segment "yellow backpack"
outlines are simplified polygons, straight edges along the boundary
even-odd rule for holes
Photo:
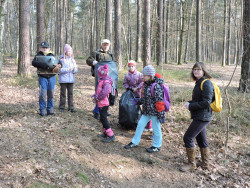
[[[222,99],[220,90],[218,86],[213,82],[212,83],[214,87],[215,96],[215,100],[210,104],[212,111],[217,112],[221,112],[222,108]],[[205,79],[205,80],[203,80],[200,87],[201,87],[201,92],[203,89],[203,85],[206,80],[208,80],[209,79]]]

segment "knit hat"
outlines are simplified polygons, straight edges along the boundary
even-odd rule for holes
[[[101,78],[106,77],[109,71],[108,66],[106,63],[104,66],[100,66],[97,71],[98,73],[98,77]]]
[[[134,60],[130,60],[128,64],[128,66],[131,65],[135,67],[136,67],[136,62]]]
[[[142,72],[144,76],[145,75],[146,75],[154,77],[155,75],[155,70],[153,66],[151,65],[147,65],[149,66],[145,66]]]
[[[72,48],[69,44],[65,44],[64,51],[64,56],[63,54],[64,58],[63,56],[64,60],[66,57],[66,53],[68,50],[72,50],[72,58],[74,59],[73,49]]]

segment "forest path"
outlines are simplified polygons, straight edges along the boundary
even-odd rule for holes
[[[31,79],[27,87],[22,86],[20,80],[16,78],[17,66],[12,59],[8,59],[4,65],[0,77],[0,167],[0,187],[221,187],[230,183],[235,184],[240,181],[247,182],[247,171],[241,171],[240,180],[238,175],[230,180],[226,175],[229,171],[218,162],[222,157],[221,151],[222,141],[218,139],[210,139],[215,169],[211,172],[203,171],[199,168],[193,173],[181,173],[178,169],[186,160],[182,138],[189,122],[175,122],[175,117],[171,114],[168,122],[164,123],[162,127],[163,133],[163,143],[161,152],[151,154],[146,152],[145,148],[150,147],[153,141],[149,139],[150,133],[143,133],[139,147],[128,150],[123,149],[124,145],[129,143],[134,134],[134,130],[124,130],[118,124],[118,104],[110,109],[111,116],[109,120],[116,136],[115,142],[109,143],[104,143],[97,136],[102,127],[101,123],[92,117],[92,112],[94,105],[91,101],[91,96],[94,92],[94,78],[90,76],[90,69],[83,60],[77,60],[79,69],[74,88],[74,102],[77,113],[66,112],[60,113],[56,107],[56,116],[39,117],[38,112],[38,85],[37,80]],[[55,106],[58,107],[60,88],[57,84],[55,91]],[[183,87],[193,87],[193,83],[176,83]],[[168,69],[178,67],[175,65],[169,65]],[[190,68],[191,65],[184,65],[183,69]],[[35,70],[32,66],[32,74],[35,74]]]

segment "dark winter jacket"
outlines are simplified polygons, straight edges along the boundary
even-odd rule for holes
[[[164,84],[164,80],[160,78],[155,77],[153,81],[145,82],[144,83],[143,97],[139,99],[137,104],[142,104],[142,114],[152,116],[157,116],[157,117],[159,120],[165,118],[165,111],[163,110],[162,112],[158,112],[156,109],[155,103],[160,101],[164,103],[163,99],[164,95],[163,90],[160,84]],[[154,88],[154,97],[152,97],[151,90],[152,85],[155,81],[157,83]]]
[[[109,52],[105,52],[101,49],[98,50],[93,52],[92,52],[90,56],[86,61],[86,62],[90,67],[91,65],[91,70],[92,76],[96,76],[94,74],[94,70],[95,66],[93,65],[93,61],[103,62],[104,61],[114,61],[115,63],[115,59],[112,53],[108,51]]]
[[[211,121],[212,119],[212,110],[210,106],[210,105],[214,99],[214,88],[212,83],[210,80],[206,80],[203,84],[203,91],[201,91],[201,82],[206,78],[202,77],[197,81],[193,90],[192,99],[193,100],[188,102],[190,102],[189,107],[189,109],[191,113],[191,119],[203,121]]]
[[[49,78],[56,75],[57,74],[52,72],[52,71],[46,63],[38,62],[36,59],[37,56],[45,56],[43,52],[41,51],[39,51],[34,58],[32,62],[32,65],[37,68],[37,72],[38,76],[43,76],[41,77]],[[46,56],[54,56],[50,51]],[[62,65],[60,61],[58,64],[61,64]]]

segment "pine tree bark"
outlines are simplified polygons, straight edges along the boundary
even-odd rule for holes
[[[167,64],[169,60],[169,24],[170,16],[169,18],[170,12],[170,0],[168,0],[167,7],[166,22],[166,30],[165,37],[166,35],[165,46],[165,64]]]
[[[19,47],[18,66],[18,74],[23,76],[27,76],[30,75],[30,1],[28,0],[19,0]]]
[[[119,70],[122,70],[123,68],[122,64],[121,47],[121,0],[116,0],[114,1],[115,13],[115,30],[114,28],[115,34],[115,41],[114,54],[118,64]]]
[[[231,2],[232,4],[231,0],[229,0],[228,15],[228,32],[227,47],[227,54],[226,65],[230,65],[230,47],[231,43],[230,45],[231,39]]]
[[[144,50],[144,54],[143,67],[148,66],[146,65],[150,64],[151,57],[150,34],[150,0],[145,0],[144,3],[144,42],[143,46]]]
[[[226,32],[226,23],[227,9],[227,0],[224,0],[224,27],[223,34],[224,38],[223,43],[223,51],[222,62],[222,66],[225,66],[226,64],[226,39],[227,41]]]
[[[243,24],[243,48],[244,50],[242,60],[241,71],[241,75],[239,87],[239,90],[243,92],[249,92],[250,90],[250,83],[249,85],[250,79],[250,15],[250,1],[248,0],[244,0],[244,12],[243,19],[244,17]]]
[[[141,39],[142,31],[141,24],[142,26],[141,19],[141,0],[137,0],[137,29],[136,44],[136,60],[137,62],[141,62],[142,61],[141,58]]]
[[[45,4],[45,0],[37,0],[37,51],[39,51],[40,46],[41,42],[45,41],[45,29],[44,18]]]
[[[200,46],[199,48],[200,40],[200,0],[195,1],[197,2],[196,13],[196,62],[199,62],[200,60]]]
[[[95,16],[96,30],[95,29],[96,33],[96,47],[100,46],[100,24],[99,19],[100,15],[99,10],[99,0],[95,0]]]
[[[162,40],[163,42],[162,38],[162,34],[163,26],[162,28],[163,20],[163,2],[162,0],[158,0],[158,6],[157,11],[158,15],[157,26],[157,45],[156,58],[157,62],[156,60],[157,66],[158,66],[162,64]]]
[[[111,7],[111,0],[106,0],[106,16],[105,31],[105,38],[107,39],[111,39],[110,30],[111,32],[111,18],[112,14]]]
[[[182,51],[183,41],[185,21],[184,5],[184,3],[182,0],[180,4],[181,5],[180,8],[180,27],[181,29],[180,34],[179,47],[179,51],[178,62],[177,60],[178,65],[179,65],[183,64],[181,63],[182,57]]]

